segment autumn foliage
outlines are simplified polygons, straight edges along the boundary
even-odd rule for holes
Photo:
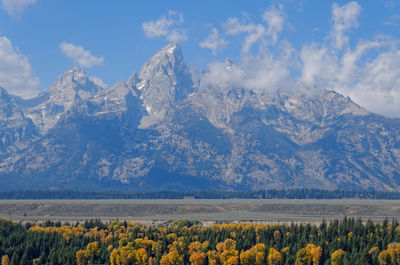
[[[132,223],[115,221],[105,224],[99,221],[73,225],[49,224],[28,224],[24,226],[8,220],[0,220],[0,253],[3,265],[28,264],[73,264],[84,265],[88,264],[137,265],[274,265],[385,265],[400,264],[400,226],[396,221],[377,224],[371,222],[363,223],[350,218],[329,223],[324,222],[317,226],[306,224],[294,224],[290,225],[235,223],[204,226],[195,221],[181,220],[162,226],[148,226]]]

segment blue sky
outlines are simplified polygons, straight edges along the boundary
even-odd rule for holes
[[[230,58],[237,64],[243,74],[252,73],[251,84],[262,89],[271,89],[264,83],[270,83],[277,87],[298,86],[333,89],[351,98],[367,109],[389,116],[400,117],[400,54],[399,50],[400,30],[400,2],[393,0],[340,1],[305,0],[263,1],[224,0],[214,1],[161,0],[157,1],[31,0],[0,0],[0,84],[11,92],[28,98],[50,86],[60,74],[73,65],[80,66],[99,82],[111,85],[120,79],[125,80],[158,50],[172,41],[177,41],[181,45],[187,64],[196,67],[200,72],[211,69],[218,71],[218,63]],[[263,71],[255,73],[250,65],[264,67]],[[264,76],[281,77],[270,82]]]

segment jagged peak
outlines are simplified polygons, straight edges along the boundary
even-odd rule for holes
[[[137,85],[135,84],[137,84],[139,79],[137,71],[134,71],[129,78],[126,83],[129,87],[133,87]]]
[[[186,65],[183,58],[182,52],[180,46],[176,43],[171,43],[163,48],[159,51],[144,64],[140,72],[139,77],[140,79],[144,79],[152,76],[154,73],[156,71],[167,68],[168,69],[179,70],[177,71],[186,69]]]
[[[71,80],[81,83],[85,82],[89,80],[89,78],[86,72],[83,70],[75,66],[67,69],[64,73],[59,76],[58,81]]]
[[[157,54],[167,54],[175,56],[178,55],[182,55],[182,53],[180,45],[176,43],[171,43],[169,44],[160,50]]]
[[[68,90],[76,90],[74,91],[82,90],[87,91],[91,93],[97,93],[101,88],[89,77],[85,71],[75,66],[69,68],[63,73],[59,76],[57,80],[49,89],[50,94],[59,93],[61,92],[64,93]]]

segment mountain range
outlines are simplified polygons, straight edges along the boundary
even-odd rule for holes
[[[84,71],[76,67],[71,68],[62,74],[53,85],[35,98],[27,100],[8,94],[5,88],[0,88],[0,190],[36,189],[115,190],[149,191],[154,190],[248,190],[305,188],[363,190],[398,190],[400,186],[400,119],[387,118],[367,111],[348,98],[327,89],[315,93],[287,92],[281,91],[271,92],[234,86],[213,85],[202,82],[202,76],[184,62],[181,48],[176,44],[170,44],[159,51],[126,81],[118,81],[114,86],[105,88],[97,86]],[[233,63],[227,60],[225,70],[230,71]]]

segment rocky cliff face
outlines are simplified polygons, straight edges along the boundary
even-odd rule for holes
[[[12,96],[8,94],[6,90],[0,87],[0,159],[7,156],[11,156],[21,150],[25,148],[33,142],[39,137],[39,133],[37,129],[31,120],[25,116],[20,106],[16,103],[16,99]]]
[[[134,73],[127,82],[120,81],[110,88],[101,88],[95,85],[82,70],[75,68],[68,69],[50,88],[35,99],[25,101],[9,95],[5,90],[0,90],[0,137],[0,182],[3,189],[27,188],[40,189],[50,188],[91,190],[98,189],[158,190],[163,189],[183,190],[190,189],[231,189],[242,190],[268,188],[326,188],[391,190],[400,188],[400,120],[386,118],[368,112],[347,98],[329,90],[312,94],[279,92],[269,93],[240,87],[203,85],[194,70],[186,66],[179,45],[171,44],[161,50],[146,63],[138,74]]]

